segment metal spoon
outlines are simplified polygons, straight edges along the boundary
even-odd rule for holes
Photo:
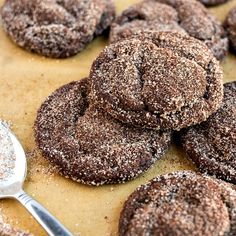
[[[12,145],[14,151],[15,157],[15,163],[12,176],[10,174],[8,179],[0,179],[0,199],[5,198],[12,198],[17,200],[27,209],[50,236],[73,236],[58,220],[43,207],[36,201],[34,200],[22,190],[23,185],[26,175],[27,169],[27,165],[25,153],[20,143],[16,137],[6,125],[0,120],[0,131],[1,129],[9,136],[9,145]]]

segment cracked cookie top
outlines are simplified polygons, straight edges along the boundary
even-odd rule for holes
[[[59,58],[68,57],[74,55],[80,51],[97,35],[101,34],[110,24],[114,18],[115,12],[112,0],[17,0],[6,0],[1,10],[1,15],[4,29],[14,42],[27,50],[41,54],[45,56]]]
[[[122,14],[116,18],[115,22],[111,24],[110,42],[113,43],[129,37],[138,32],[142,33],[143,30],[164,31],[178,32],[179,33],[186,34],[202,41],[210,48],[217,59],[222,59],[226,56],[228,49],[228,40],[224,30],[220,23],[208,11],[201,3],[194,0],[145,0],[136,4],[135,4],[122,12]]]
[[[124,122],[143,127],[159,129],[173,129],[177,130],[206,120],[219,106],[223,97],[222,72],[217,61],[210,51],[204,44],[197,40],[190,37],[168,32],[155,32],[147,31],[141,34],[134,35],[134,38],[116,43],[106,47],[93,64],[90,75],[91,85],[91,98],[97,106],[102,108],[116,118]]]
[[[173,235],[178,236],[187,235],[200,236],[204,235],[211,236],[236,235],[236,192],[233,186],[224,182],[218,181],[210,177],[187,171],[182,171],[170,174],[155,178],[148,183],[140,187],[133,193],[128,198],[121,213],[119,225],[119,236],[146,235],[161,235],[166,236]]]

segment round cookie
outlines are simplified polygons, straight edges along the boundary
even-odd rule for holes
[[[190,128],[182,134],[182,144],[189,157],[197,166],[201,172],[206,172],[217,177],[230,182],[236,184],[236,112],[236,82],[232,82],[224,85],[224,100],[222,105],[220,109],[214,114],[205,122],[197,126]]]
[[[228,14],[224,23],[225,28],[228,34],[229,40],[231,45],[235,52],[236,50],[236,7],[234,7]]]
[[[121,213],[119,225],[119,236],[144,235],[158,235],[167,236],[171,235],[178,236],[188,235],[199,236],[205,235],[210,236],[236,235],[236,190],[229,184],[218,181],[212,178],[200,175],[193,172],[183,171],[158,177],[152,180],[147,184],[140,187],[133,193],[128,198]]]
[[[203,4],[207,6],[213,6],[225,3],[229,0],[197,0],[199,1]]]
[[[35,127],[35,131],[36,141],[44,156],[55,165],[59,167],[60,171],[63,175],[76,181],[91,185],[98,185],[124,182],[134,178],[148,169],[158,159],[165,153],[170,143],[171,136],[170,132],[161,132],[136,128],[121,123],[113,118],[109,115],[93,106],[88,106],[88,83],[86,79],[79,82],[73,82],[62,87],[54,92],[42,105],[38,112]]]
[[[134,38],[112,44],[105,48],[94,62],[92,66],[90,75],[91,83],[91,98],[94,103],[116,118],[125,123],[129,123],[136,126],[154,129],[173,129],[178,130],[201,122],[205,120],[220,107],[223,97],[222,72],[218,62],[207,47],[200,41],[190,37],[168,32],[154,32],[146,31],[141,34],[134,35]]]
[[[102,34],[103,31],[108,28],[115,16],[115,10],[112,0],[17,0],[6,0],[1,10],[2,21],[4,29],[13,41],[20,46],[28,50],[48,57],[63,58],[72,56],[83,50],[86,45],[94,38],[94,36]]]
[[[193,0],[145,0],[132,6],[127,9],[112,23],[110,35],[110,42],[113,43],[129,37],[135,33],[139,32],[141,35],[143,30],[164,31],[178,32],[179,33],[186,34],[202,41],[210,48],[217,59],[222,59],[226,56],[228,49],[228,40],[224,30],[221,25],[200,2]]]

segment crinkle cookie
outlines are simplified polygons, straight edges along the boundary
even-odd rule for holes
[[[113,43],[129,37],[138,32],[141,34],[143,30],[166,31],[176,32],[189,35],[204,42],[212,51],[216,58],[220,60],[226,56],[228,49],[228,40],[224,30],[220,23],[208,11],[201,3],[194,0],[145,0],[132,6],[127,9],[119,16],[117,18],[111,27],[110,38],[110,42]]]
[[[190,37],[168,32],[153,32],[147,31],[141,34],[134,35],[134,38],[112,44],[104,49],[94,62],[90,72],[91,88],[91,98],[96,105],[123,122],[142,127],[157,129],[173,129],[178,130],[204,121],[220,107],[223,97],[222,71],[218,62],[207,47],[200,41]]]
[[[1,10],[2,23],[5,30],[13,41],[20,46],[28,50],[48,57],[63,58],[74,55],[83,50],[86,45],[97,35],[102,34],[104,30],[108,28],[115,16],[115,10],[112,0],[16,0],[6,0]]]
[[[224,100],[222,105],[220,109],[214,114],[205,122],[197,126],[191,128],[186,131],[182,133],[182,142],[183,146],[189,157],[197,166],[201,172],[205,172],[227,181],[229,181],[236,184],[236,82],[232,82],[224,85]]]
[[[128,198],[121,213],[119,225],[119,236],[131,236],[135,235],[144,236],[148,235],[175,236],[201,236],[205,235],[210,236],[221,236],[226,235],[231,236],[236,235],[236,193],[235,188],[231,185],[206,176],[197,174],[193,172],[184,171],[165,175],[155,178],[148,183],[140,187],[133,193]]]
[[[229,40],[231,45],[234,50],[235,53],[236,49],[236,7],[234,7],[228,14],[224,23],[225,28],[228,34]]]
[[[98,185],[114,183],[121,183],[136,177],[145,171],[155,163],[166,151],[170,143],[171,133],[137,128],[123,124],[116,120],[106,113],[88,104],[88,84],[87,80],[83,80],[65,85],[57,90],[50,96],[46,100],[39,109],[35,125],[35,131],[36,141],[43,154],[53,165],[57,166],[63,175],[76,181],[91,185]]]

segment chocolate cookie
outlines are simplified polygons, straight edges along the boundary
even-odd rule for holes
[[[223,104],[219,110],[214,114],[205,122],[198,126],[192,127],[182,134],[182,144],[188,155],[194,162],[200,170],[202,172],[206,172],[217,177],[231,182],[236,184],[236,115],[236,82],[232,82],[224,85],[224,99]]]
[[[164,31],[169,31],[187,34],[202,41],[210,48],[217,59],[222,59],[226,56],[228,49],[228,41],[223,28],[219,22],[214,18],[202,4],[194,0],[145,0],[130,7],[119,16],[111,26],[110,38],[110,42],[113,43],[129,37],[135,33],[139,32],[141,35],[143,30]]]
[[[128,198],[121,213],[119,225],[119,236],[144,235],[181,236],[186,235],[201,236],[205,235],[210,236],[236,235],[236,192],[231,185],[216,180],[212,178],[197,174],[193,172],[184,171],[165,175],[152,180],[147,184],[140,187]]]
[[[232,9],[228,14],[224,23],[225,28],[227,31],[230,42],[231,45],[235,52],[236,50],[236,7]]]
[[[87,80],[83,80],[79,82],[73,82],[62,87],[53,93],[42,105],[38,112],[35,127],[36,141],[44,156],[55,165],[59,167],[62,174],[72,179],[86,184],[95,185],[124,182],[134,178],[145,171],[158,159],[162,156],[169,146],[170,140],[170,132],[162,132],[135,128],[121,123],[113,118],[109,115],[91,105],[89,107],[87,97],[88,89]]]
[[[223,97],[222,73],[218,62],[207,47],[200,41],[190,37],[168,32],[152,32],[148,31],[142,33],[142,35],[137,34],[131,39],[122,41],[111,45],[105,48],[94,62],[90,72],[91,86],[91,98],[96,105],[123,122],[132,124],[137,126],[156,129],[173,129],[177,130],[206,120],[211,114],[217,110],[220,105]]]
[[[63,58],[74,55],[84,49],[85,46],[97,35],[101,34],[111,23],[114,18],[115,12],[112,0],[17,0],[6,0],[1,11],[2,20],[4,29],[14,42],[20,46],[28,50],[48,57]]]
[[[203,4],[207,6],[213,6],[225,3],[229,0],[197,0],[199,1]]]

